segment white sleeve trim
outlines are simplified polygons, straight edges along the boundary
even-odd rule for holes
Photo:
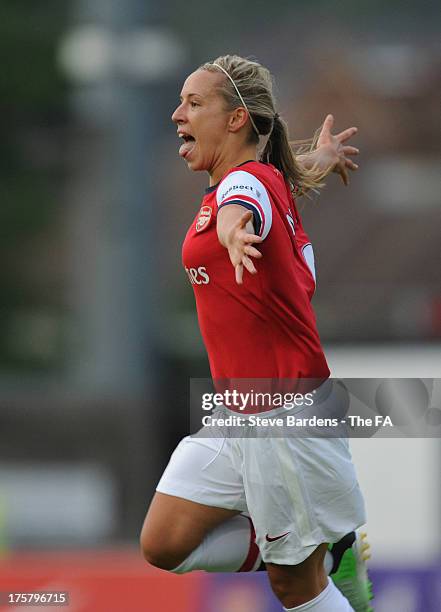
[[[262,238],[267,238],[272,224],[272,209],[270,199],[267,191],[262,182],[253,175],[245,171],[235,171],[228,175],[220,184],[216,192],[216,199],[218,207],[223,205],[230,201],[243,201],[248,207],[251,206],[257,213],[261,221],[261,226],[259,234]]]
[[[311,243],[308,243],[303,246],[302,251],[303,256],[314,279],[314,282],[316,282],[316,278],[315,261],[314,255],[313,248]]]

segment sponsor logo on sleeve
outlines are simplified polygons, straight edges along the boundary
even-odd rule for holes
[[[239,184],[234,184],[229,187],[226,191],[222,193],[220,200],[221,202],[234,191],[249,191],[253,192],[254,190],[253,186],[251,185]]]

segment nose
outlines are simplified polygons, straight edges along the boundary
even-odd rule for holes
[[[171,118],[174,123],[176,123],[183,122],[185,119],[183,111],[183,104],[181,103],[175,110],[172,115]]]

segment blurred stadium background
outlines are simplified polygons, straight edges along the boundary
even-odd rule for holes
[[[308,137],[332,111],[339,127],[358,125],[361,169],[346,190],[333,176],[320,199],[304,204],[304,221],[314,243],[320,279],[314,305],[334,376],[441,377],[440,153],[441,19],[438,1],[274,1],[210,2],[83,0],[32,2],[4,0],[0,6],[1,237],[0,406],[0,590],[69,590],[72,611],[231,612],[267,612],[280,609],[269,592],[265,576],[195,575],[176,577],[146,567],[137,550],[138,533],[155,485],[177,441],[186,433],[188,377],[207,375],[207,364],[197,327],[192,293],[179,262],[182,238],[199,205],[207,177],[189,173],[177,154],[177,137],[170,119],[185,76],[198,64],[229,51],[256,57],[271,69],[277,80],[279,104],[295,139]],[[377,612],[433,612],[441,610],[441,443],[439,439],[353,440],[353,452],[367,500]]]

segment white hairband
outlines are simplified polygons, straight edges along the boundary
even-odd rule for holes
[[[233,79],[230,75],[223,67],[218,64],[214,62],[213,62],[212,66],[215,66],[224,72],[225,74],[231,82],[234,87],[237,94],[246,110],[247,110],[250,121],[257,135],[260,136],[259,132],[248,108],[240,92]]]

